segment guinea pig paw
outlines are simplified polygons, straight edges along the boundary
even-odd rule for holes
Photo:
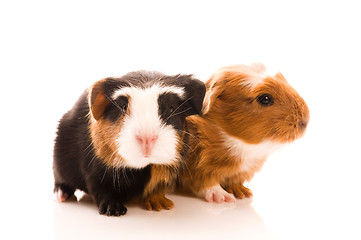
[[[105,201],[100,204],[99,205],[99,212],[101,215],[114,216],[118,216],[125,215],[127,211],[127,209],[122,203],[115,201]]]
[[[203,196],[208,202],[223,203],[225,202],[230,203],[234,203],[236,200],[235,196],[233,194],[229,193],[223,189],[220,185],[216,185],[216,186],[209,188],[203,191],[202,190],[201,196]]]
[[[64,202],[69,199],[72,198],[74,199],[72,200],[76,200],[76,198],[74,195],[75,189],[66,184],[63,184],[55,183],[54,192],[55,198],[60,202]]]
[[[157,195],[152,195],[148,197],[145,202],[145,207],[148,211],[149,210],[159,211],[163,209],[169,210],[173,208],[174,207],[174,203],[169,199],[164,196],[165,195],[155,194]]]
[[[65,202],[69,197],[69,195],[61,190],[62,189],[58,189],[55,193],[57,201],[61,202]]]
[[[247,198],[251,198],[253,195],[251,190],[246,187],[245,187],[241,184],[234,184],[227,187],[226,188],[227,192],[232,193],[236,198],[240,199]]]

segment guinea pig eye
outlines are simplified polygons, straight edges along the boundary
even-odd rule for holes
[[[262,94],[258,96],[257,99],[258,103],[263,106],[271,106],[274,102],[273,97],[269,94]]]
[[[122,107],[122,112],[125,113],[126,113],[128,105],[127,107],[127,104],[124,104]]]
[[[173,114],[174,108],[172,105],[169,110],[171,114],[172,112]]]

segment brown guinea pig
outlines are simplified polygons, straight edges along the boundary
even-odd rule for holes
[[[249,181],[256,172],[260,170],[269,154],[280,147],[301,137],[304,133],[309,121],[309,111],[305,102],[289,84],[280,72],[273,75],[269,74],[263,64],[252,64],[250,65],[238,65],[221,68],[206,83],[207,90],[203,105],[203,116],[191,116],[187,118],[190,136],[190,149],[187,161],[187,169],[181,173],[181,184],[184,189],[189,189],[198,196],[204,198],[210,202],[233,202],[237,198],[252,197],[252,192],[243,185],[245,181]]]

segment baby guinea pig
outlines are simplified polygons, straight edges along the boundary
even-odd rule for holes
[[[82,190],[92,196],[99,209],[99,213],[114,216],[124,215],[128,209],[122,203],[134,198],[140,198],[148,210],[170,209],[174,206],[173,202],[165,197],[166,188],[171,187],[177,175],[177,170],[182,164],[182,158],[187,150],[187,141],[188,137],[185,119],[189,115],[200,114],[205,92],[205,84],[190,75],[181,75],[169,76],[156,72],[139,71],[130,73],[118,78],[107,78],[99,81],[83,93],[71,110],[64,115],[60,121],[55,141],[53,167],[55,182],[54,190],[59,201],[64,201],[73,195],[76,189]]]
[[[309,120],[309,111],[305,102],[289,84],[281,73],[269,74],[263,64],[253,64],[249,65],[238,65],[225,67],[216,72],[206,84],[207,89],[203,107],[203,116],[191,116],[187,118],[190,136],[189,142],[190,148],[189,155],[186,161],[187,171],[182,172],[181,176],[183,188],[187,189],[210,202],[233,202],[237,198],[252,197],[251,191],[243,185],[245,181],[249,181],[263,165],[268,155],[280,147],[301,137],[305,131]]]

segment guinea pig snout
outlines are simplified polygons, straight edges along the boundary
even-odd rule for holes
[[[310,115],[309,110],[306,104],[305,105],[305,102],[303,107],[301,112],[300,110],[298,121],[298,125],[301,131],[307,130],[306,129],[307,127],[310,119]]]
[[[306,129],[306,128],[308,124],[308,120],[300,120],[299,123],[298,123],[301,129]]]
[[[137,134],[136,137],[138,143],[141,148],[142,153],[144,157],[148,157],[150,156],[155,145],[158,139],[158,135],[152,134],[154,135],[149,135]]]

